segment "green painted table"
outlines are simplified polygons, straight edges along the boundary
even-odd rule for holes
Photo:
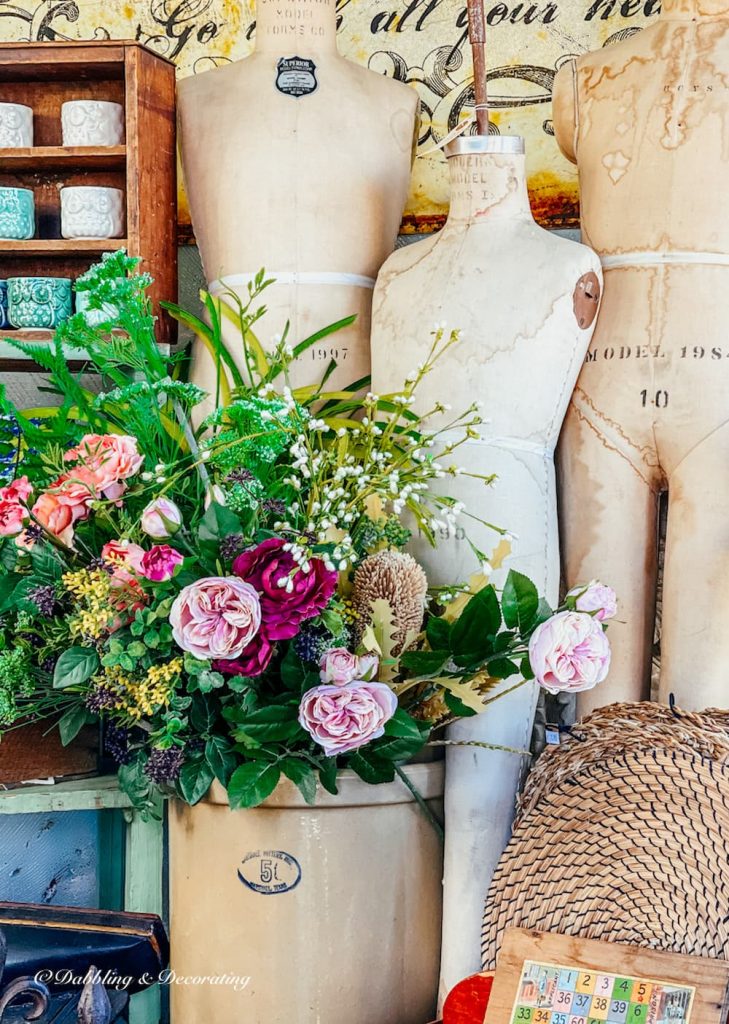
[[[100,816],[98,861],[100,906],[104,909],[120,909],[163,915],[164,825],[163,821],[145,820],[132,809],[128,797],[119,790],[116,776],[104,776],[52,784],[34,784],[0,792],[0,814],[55,813],[78,811],[98,811]],[[161,1017],[161,997],[159,985],[131,997],[129,1024],[159,1024]]]

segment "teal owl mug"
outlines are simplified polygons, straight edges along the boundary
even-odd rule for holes
[[[10,323],[17,328],[54,328],[70,316],[72,311],[72,301],[71,280],[66,278],[30,277],[8,278],[8,310]]]
[[[10,187],[0,187],[0,238],[18,240],[32,238],[35,232],[34,192],[29,189]]]

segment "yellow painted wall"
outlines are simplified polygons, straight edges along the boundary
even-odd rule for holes
[[[489,88],[494,122],[501,133],[526,136],[532,204],[538,219],[552,226],[576,223],[576,181],[574,169],[560,156],[551,132],[549,99],[555,70],[571,55],[603,46],[615,36],[641,29],[658,12],[660,0],[485,0],[489,37]],[[244,58],[251,50],[255,18],[255,0],[0,0],[0,40],[136,38],[176,62],[180,76],[202,72],[227,61]],[[375,71],[411,82],[421,95],[423,114],[419,151],[426,152],[471,110],[471,61],[466,39],[466,0],[339,0],[341,53]],[[441,221],[447,209],[447,183],[444,158],[438,153],[417,158],[405,221],[405,230],[427,230]],[[181,196],[180,220],[187,223],[186,204]]]

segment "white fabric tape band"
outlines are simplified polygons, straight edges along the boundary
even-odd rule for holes
[[[276,284],[283,285],[344,285],[369,289],[373,289],[376,283],[374,278],[361,275],[330,272],[266,272],[265,277],[274,279]],[[211,281],[208,286],[208,292],[214,296],[233,289],[237,286],[246,286],[258,276],[254,274],[235,274]]]
[[[535,455],[541,458],[553,456],[554,446],[550,446],[520,438],[497,436],[491,437],[483,436],[479,438],[467,438],[464,442],[463,447],[467,444],[496,448]],[[456,430],[442,433],[436,440],[436,444],[441,442],[447,445],[462,439],[464,435]],[[457,450],[453,455],[457,455]]]
[[[619,255],[601,257],[602,267],[607,270],[617,268],[630,267],[692,264],[699,265],[729,265],[729,254],[721,253],[686,251],[654,252],[646,251],[644,252],[632,252]]]

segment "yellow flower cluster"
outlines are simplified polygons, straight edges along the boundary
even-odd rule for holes
[[[183,667],[182,658],[176,658],[164,664],[150,667],[144,678],[137,680],[117,672],[109,676],[107,681],[117,693],[115,709],[127,715],[136,722],[144,716],[151,716],[161,707],[166,706],[170,698],[174,682],[181,674]]]
[[[99,638],[107,629],[113,615],[111,596],[111,577],[102,569],[83,569],[78,571],[65,573],[62,578],[65,589],[73,596],[79,608],[69,619],[69,628],[73,636],[81,635],[91,638]]]

